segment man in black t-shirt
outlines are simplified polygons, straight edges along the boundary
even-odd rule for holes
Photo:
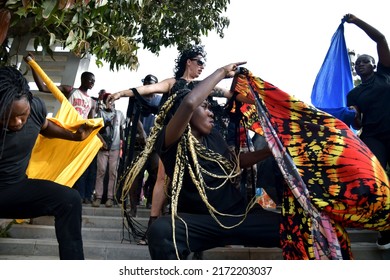
[[[375,28],[353,15],[349,14],[345,16],[346,22],[354,24],[360,28],[373,40],[377,43],[378,56],[379,58],[377,67],[373,57],[366,54],[360,55],[355,62],[355,67],[356,73],[361,77],[361,84],[350,91],[347,96],[347,105],[356,109],[356,115],[354,129],[362,129],[360,137],[378,159],[385,170],[390,162],[390,112],[389,108],[390,102],[390,51],[385,36]],[[377,241],[377,247],[382,250],[390,249],[390,231],[382,231]]]

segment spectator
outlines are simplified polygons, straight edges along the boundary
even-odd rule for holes
[[[112,207],[113,205],[114,192],[116,183],[120,156],[121,142],[123,139],[123,131],[125,123],[125,119],[123,114],[120,110],[116,110],[113,105],[109,108],[104,105],[107,98],[110,94],[106,92],[103,97],[102,107],[98,111],[98,116],[104,119],[104,127],[99,132],[103,145],[97,156],[97,170],[95,188],[95,197],[92,203],[92,207],[99,207],[103,196],[104,186],[104,179],[108,167],[108,174],[107,197],[105,204],[106,207]]]
[[[146,205],[150,210],[152,203],[152,196],[154,185],[156,181],[158,169],[158,163],[159,159],[157,153],[153,152],[150,156],[145,165],[144,169],[148,174],[146,181],[144,183],[144,172],[141,172],[135,183],[135,188],[130,191],[130,197],[135,197],[131,199],[131,212],[133,216],[136,214],[136,204],[139,200],[141,192],[141,186],[143,189],[143,193],[146,199]],[[152,94],[144,97],[144,99],[147,103],[147,106],[138,106],[141,111],[141,116],[140,120],[144,131],[147,137],[149,136],[151,128],[153,127],[155,118],[161,99],[161,94]],[[158,83],[158,79],[153,75],[149,74],[142,79],[143,85],[148,85]],[[141,151],[145,148],[141,146],[141,150],[137,152]]]

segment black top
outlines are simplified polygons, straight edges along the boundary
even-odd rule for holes
[[[21,182],[26,176],[26,172],[33,148],[41,128],[45,121],[47,113],[45,105],[38,97],[34,97],[31,104],[30,116],[28,118],[26,123],[20,131],[13,132],[11,131],[2,131],[6,133],[5,138],[2,133],[0,140],[0,149],[2,149],[2,157],[0,161],[0,186],[5,186]]]
[[[356,87],[349,92],[347,96],[347,106],[354,105],[358,107],[363,115],[362,120],[362,131],[361,138],[370,137],[375,137],[383,139],[390,139],[390,68],[386,67],[379,63],[377,71],[372,78]]]
[[[245,202],[236,185],[229,180],[223,186],[215,190],[206,189],[207,198],[210,204],[219,211],[223,213],[236,214],[240,214],[244,213],[245,207]],[[205,204],[202,200],[189,174],[188,168],[186,168],[184,174],[183,181],[183,185],[180,193],[178,205],[178,211],[188,213],[205,214],[209,213]],[[156,142],[159,153],[164,165],[166,173],[171,179],[173,176],[177,153],[178,142],[165,150],[161,149],[165,136],[165,127],[164,127]],[[207,148],[220,154],[229,159],[231,154],[225,141],[222,137],[219,132],[214,129],[211,133],[203,139],[203,143]],[[206,170],[215,174],[222,174],[220,166],[217,163],[198,158],[199,164]],[[212,188],[220,185],[224,179],[215,178],[202,173],[206,185]]]

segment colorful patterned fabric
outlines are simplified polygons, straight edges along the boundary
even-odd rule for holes
[[[61,106],[55,117],[49,120],[64,128],[74,131],[82,124],[87,122],[90,126],[94,126],[94,129],[89,137],[83,141],[79,142],[63,140],[54,138],[52,139],[39,135],[33,150],[29,165],[27,171],[28,177],[33,178],[51,180],[71,188],[77,180],[84,172],[90,164],[102,146],[102,143],[97,135],[98,132],[103,125],[103,121],[101,118],[84,120],[57,87],[43,71],[35,61],[31,60],[29,64],[43,80],[56,99],[61,102]]]
[[[286,181],[283,202],[281,233],[281,243],[285,259],[353,259],[349,239],[345,228],[361,228],[373,230],[390,230],[390,190],[387,175],[376,158],[361,140],[341,121],[328,114],[292,97],[273,85],[255,76],[243,67],[240,74],[235,77],[232,86],[232,90],[254,101],[255,105],[236,103],[233,110],[241,110],[244,116],[244,120],[253,131],[264,135]]]

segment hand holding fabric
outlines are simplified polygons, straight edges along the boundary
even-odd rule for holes
[[[87,124],[88,123],[83,123],[85,124],[80,125],[76,132],[74,134],[74,140],[77,141],[82,141],[86,139],[91,133],[93,131],[94,127]]]

